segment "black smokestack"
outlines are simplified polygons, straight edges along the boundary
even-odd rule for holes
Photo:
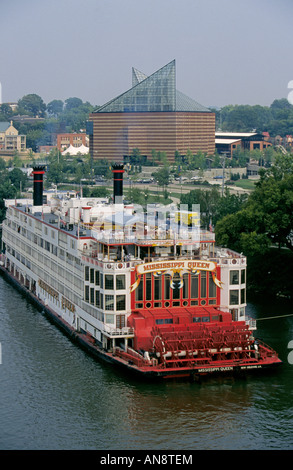
[[[45,172],[45,167],[43,166],[37,166],[33,168],[34,181],[33,198],[34,206],[42,206],[43,204],[43,176]]]
[[[123,200],[123,177],[124,169],[123,164],[116,163],[112,165],[113,181],[113,185],[114,203],[121,204],[122,204]]]

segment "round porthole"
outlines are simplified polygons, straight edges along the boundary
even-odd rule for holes
[[[183,306],[186,307],[188,306],[188,302],[187,301],[183,301]]]
[[[151,308],[151,306],[152,306],[150,302],[149,302],[147,303],[146,304],[146,308]]]
[[[201,300],[201,305],[206,305],[206,300]]]
[[[165,307],[169,307],[170,305],[170,303],[169,302],[165,302]]]

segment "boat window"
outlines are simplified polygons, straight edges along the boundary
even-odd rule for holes
[[[196,275],[191,275],[191,298],[196,299],[194,298],[198,298],[198,276]]]
[[[196,323],[204,322],[208,322],[210,321],[210,317],[208,316],[199,316],[197,317],[193,317],[193,322]]]
[[[119,290],[125,289],[125,276],[124,274],[122,275],[117,275],[116,278],[116,289]]]
[[[152,282],[151,275],[152,274],[148,273],[145,275],[146,285],[146,300],[152,300]]]
[[[116,310],[118,311],[125,310],[126,308],[126,296],[124,295],[117,295],[116,298]]]
[[[216,296],[216,285],[213,280],[212,274],[210,272],[209,274],[209,298],[215,298]],[[209,303],[211,303],[210,301]]]
[[[112,275],[106,274],[105,277],[105,289],[108,289],[113,290],[114,288],[114,276]]]
[[[239,304],[239,291],[237,290],[230,290],[230,305],[235,305]]]
[[[189,288],[189,276],[188,274],[184,274],[183,277],[183,284],[182,291],[183,289],[182,296],[185,299],[189,298],[188,291],[189,291],[188,286]]]
[[[85,301],[88,302],[89,302],[89,286],[85,286]]]
[[[95,285],[99,286],[100,282],[100,273],[97,269],[95,272]]]
[[[239,284],[239,271],[237,270],[231,270],[230,273],[230,285],[234,285]]]
[[[193,317],[193,323],[196,323],[201,322],[201,317]]]
[[[156,319],[155,322],[157,324],[171,324],[173,323],[173,319],[172,318],[168,319],[168,318],[166,319]]]
[[[161,277],[154,279],[154,296],[155,300],[158,300],[162,298],[161,288],[162,284],[162,281]]]
[[[106,318],[105,319],[106,323],[110,324],[114,324],[114,315],[110,314],[106,314]]]
[[[137,301],[142,301],[143,299],[143,286],[144,276],[142,276],[139,284],[135,291],[135,296]]]
[[[106,293],[105,298],[105,310],[114,310],[114,295],[107,295]]]
[[[205,298],[207,295],[207,289],[206,274],[205,272],[201,272],[200,276],[201,292],[201,298]]]
[[[95,292],[94,288],[90,288],[90,303],[93,304],[95,303]]]

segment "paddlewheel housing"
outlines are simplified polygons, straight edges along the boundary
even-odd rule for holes
[[[166,329],[157,327],[152,330],[153,344],[153,351],[158,359],[159,363],[164,364],[164,367],[185,367],[194,364],[204,364],[217,361],[238,360],[250,359],[252,352],[256,353],[255,345],[255,341],[249,330],[248,325],[244,322],[235,322],[228,325],[223,324],[191,325],[181,328]]]

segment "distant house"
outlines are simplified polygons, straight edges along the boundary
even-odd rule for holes
[[[227,157],[232,158],[234,153],[237,149],[238,148],[242,146],[242,142],[241,139],[236,139],[230,138],[224,139],[226,138],[216,138],[215,141],[215,146],[218,153],[219,154],[226,154]]]
[[[258,149],[262,151],[273,144],[266,140],[264,135],[256,132],[243,133],[239,132],[216,132],[215,137],[216,141],[215,142],[216,148],[219,154],[223,151],[225,141],[228,146],[225,151],[225,153],[235,151],[236,147],[233,148],[234,145],[240,146],[242,150],[248,150],[250,151]]]
[[[62,134],[57,134],[57,148],[62,152],[71,146],[76,148],[81,146],[82,145],[88,147],[89,145],[89,141],[88,136],[84,133],[64,133]]]
[[[9,122],[0,122],[0,150],[9,152],[13,152],[17,151],[21,152],[26,150],[26,135],[19,135],[18,131],[13,125],[13,121]]]

